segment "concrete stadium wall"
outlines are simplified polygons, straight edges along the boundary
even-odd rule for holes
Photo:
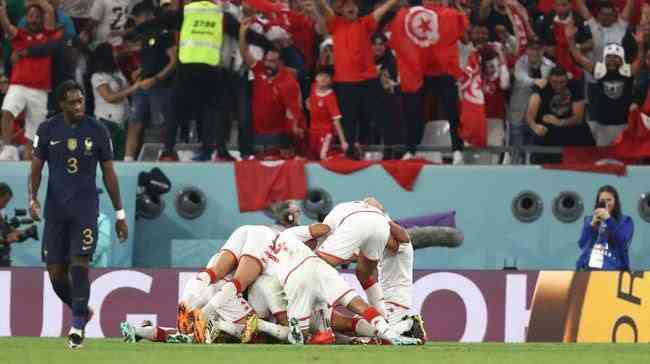
[[[633,269],[650,269],[650,224],[641,219],[636,210],[640,195],[650,190],[650,168],[630,167],[626,177],[585,173],[544,170],[538,167],[480,166],[428,166],[423,168],[412,192],[405,191],[378,165],[350,175],[339,175],[328,171],[316,164],[308,164],[307,169],[308,185],[326,188],[332,195],[335,203],[360,198],[370,194],[379,197],[394,219],[456,209],[456,223],[466,236],[463,246],[457,249],[433,248],[416,251],[416,269],[502,269],[505,261],[509,266],[516,262],[518,269],[573,269],[578,253],[577,243],[581,227],[581,219],[569,224],[558,221],[552,214],[552,201],[561,191],[572,190],[582,195],[586,215],[591,211],[598,186],[610,183],[619,189],[624,213],[633,216],[635,232],[630,255]],[[131,236],[127,244],[113,244],[111,262],[114,267],[201,267],[235,228],[243,224],[270,223],[263,213],[239,213],[233,165],[229,164],[182,164],[118,163],[117,170],[121,184],[122,194],[130,220]],[[167,206],[162,216],[155,220],[133,222],[138,172],[158,166],[171,178],[174,189],[164,197]],[[207,193],[208,207],[204,215],[196,220],[184,220],[175,211],[174,200],[179,190],[186,186],[196,186]],[[544,209],[541,219],[526,225],[515,219],[511,212],[511,200],[522,190],[536,191],[543,199]],[[16,195],[9,208],[26,206],[27,197],[26,178],[29,169],[27,163],[2,163],[0,169],[0,180],[10,183]],[[34,241],[15,246],[13,254],[14,266],[40,266],[40,244]],[[107,194],[102,194],[102,209],[113,217]]]

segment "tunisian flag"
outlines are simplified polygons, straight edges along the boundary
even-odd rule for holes
[[[419,90],[423,84],[424,74],[424,64],[423,60],[430,48],[438,41],[438,21],[437,14],[432,10],[420,6],[401,8],[387,29],[390,33],[389,46],[395,51],[397,60],[397,66],[399,74],[401,91],[409,93],[413,93]]]
[[[277,202],[292,199],[302,199],[306,196],[307,184],[304,165],[304,161],[292,160],[266,163],[256,161],[243,161],[235,163],[235,175],[240,212],[245,212],[262,210]]]
[[[562,164],[552,164],[544,165],[544,168],[607,173],[622,175],[626,175],[625,165],[635,163],[646,158],[650,158],[650,116],[638,110],[628,113],[628,124],[611,146],[605,147],[568,147],[563,149]]]
[[[461,138],[476,147],[485,147],[487,144],[487,124],[485,110],[485,99],[483,91],[483,83],[481,75],[480,56],[476,50],[469,55],[467,66],[466,66],[460,79],[461,99],[461,108],[459,134]]]

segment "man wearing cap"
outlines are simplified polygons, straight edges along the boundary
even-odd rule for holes
[[[634,76],[638,74],[640,67],[639,56],[631,65],[626,63],[624,48],[619,44],[613,42],[604,46],[602,62],[593,62],[587,58],[578,50],[574,39],[575,27],[566,27],[566,34],[571,53],[578,64],[586,71],[592,74],[597,83],[593,90],[590,100],[594,111],[589,124],[597,146],[606,146],[611,144],[619,133],[624,129],[627,123],[627,115],[633,100]],[[638,48],[638,54],[644,55],[643,33],[639,32],[636,36]]]

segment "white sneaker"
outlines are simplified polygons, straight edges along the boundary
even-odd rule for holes
[[[464,164],[464,162],[463,153],[460,151],[454,151],[453,154],[453,159],[452,164],[455,165],[460,165]]]
[[[12,145],[7,145],[3,147],[2,146],[2,151],[0,153],[0,160],[3,161],[19,161],[20,159],[18,149],[16,146]]]
[[[401,159],[404,160],[410,160],[414,158],[414,155],[412,153],[408,152],[406,153],[405,153]]]

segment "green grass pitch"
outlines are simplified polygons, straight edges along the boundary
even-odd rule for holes
[[[399,364],[430,363],[435,364],[453,363],[462,364],[468,363],[485,364],[534,363],[546,364],[569,363],[589,364],[606,363],[650,363],[650,347],[646,344],[501,344],[497,343],[481,344],[438,343],[416,347],[364,346],[305,346],[275,345],[181,345],[148,343],[126,344],[118,339],[87,339],[84,348],[74,351],[67,349],[65,339],[13,337],[0,338],[0,364],[47,364],[52,363],[75,364],[98,364],[107,363],[130,364],[174,364],[225,363],[275,364],[304,363],[316,364],[327,363],[374,364],[384,363]]]

